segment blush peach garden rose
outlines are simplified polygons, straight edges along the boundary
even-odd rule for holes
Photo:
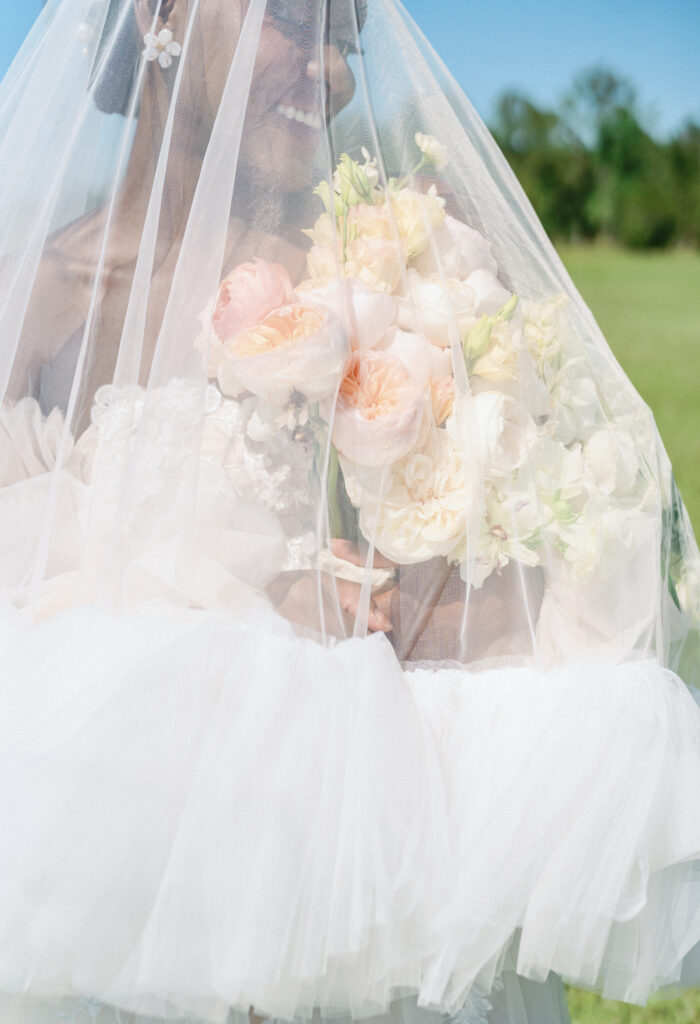
[[[426,405],[422,387],[400,360],[391,353],[371,351],[353,353],[349,364],[348,371],[341,384],[333,424],[333,442],[339,453],[358,465],[369,467],[385,466],[401,458],[417,444],[425,421]]]
[[[319,401],[335,391],[344,372],[349,352],[349,343],[342,325],[332,312],[320,306],[299,302],[275,310],[263,319],[261,323],[238,333],[231,343],[225,346],[224,357],[218,372],[219,383],[223,394],[235,395],[245,388],[272,406],[282,407],[294,392],[298,392],[311,402]]]
[[[293,300],[294,289],[287,270],[279,264],[271,263],[257,257],[253,261],[238,265],[224,280],[220,287],[212,321],[213,329],[221,341],[225,342],[243,330],[259,324],[272,310],[289,304]]]

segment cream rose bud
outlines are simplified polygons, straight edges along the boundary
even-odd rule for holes
[[[445,220],[445,200],[439,196],[433,186],[426,194],[407,188],[388,193],[394,221],[408,260],[412,259],[427,248],[435,231]]]
[[[484,269],[496,273],[499,267],[492,253],[491,245],[481,233],[448,214],[433,233],[431,242],[426,249],[413,260],[412,265],[422,273],[427,274],[442,272],[445,276],[463,279],[475,270]]]
[[[423,335],[432,343],[447,349],[454,333],[456,342],[461,343],[478,319],[475,312],[476,295],[473,289],[463,281],[444,277],[438,274],[424,275],[412,269],[407,272],[407,280],[403,295],[399,300],[398,321],[401,328]]]
[[[382,292],[374,292],[366,285],[359,281],[343,278],[333,279],[322,287],[318,287],[313,280],[301,283],[297,289],[298,294],[331,309],[343,325],[350,341],[353,350],[375,348],[396,318],[396,301],[394,297]]]
[[[212,319],[213,331],[222,342],[226,342],[244,329],[256,326],[274,309],[288,304],[292,301],[294,290],[289,274],[284,267],[256,257],[252,262],[240,264],[225,278],[220,287]]]
[[[346,374],[341,383],[333,419],[333,442],[339,453],[353,462],[365,467],[378,467],[387,465],[402,457],[416,445],[420,438],[425,421],[426,405],[423,388],[402,362],[393,354],[369,350],[353,353]]]
[[[314,403],[334,393],[344,372],[349,353],[349,343],[343,326],[331,311],[315,304],[302,302],[279,309],[267,316],[260,325],[239,333],[226,349],[224,360],[219,370],[219,380],[222,391],[227,394],[230,381],[245,388],[271,405],[281,407],[288,401],[291,393],[296,390]]]
[[[466,284],[474,290],[476,304],[475,311],[477,317],[496,314],[507,304],[512,297],[511,293],[503,287],[499,280],[491,271],[480,269],[471,273],[466,280]]]

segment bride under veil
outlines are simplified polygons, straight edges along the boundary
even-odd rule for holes
[[[637,1004],[658,989],[691,982],[700,942],[700,710],[692,695],[700,680],[700,555],[652,415],[618,365],[485,126],[397,0],[50,0],[0,88],[0,649],[0,1022],[178,1020],[261,1024],[262,1019],[417,1024],[565,1024],[562,979]]]

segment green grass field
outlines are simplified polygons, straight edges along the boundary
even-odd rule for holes
[[[652,409],[697,533],[700,528],[700,255],[680,252],[667,254],[631,253],[596,245],[592,247],[562,247],[559,251],[574,281],[593,312],[614,353],[643,398]],[[700,990],[691,991],[674,1000],[654,1000],[644,1009],[603,1000],[591,994],[569,990],[569,1007],[574,1024],[700,1024]]]
[[[560,247],[560,254],[575,283],[593,312],[616,357],[639,392],[651,408],[673,465],[676,478],[697,533],[700,528],[700,254],[687,252],[657,253],[632,253],[601,246],[585,247]]]

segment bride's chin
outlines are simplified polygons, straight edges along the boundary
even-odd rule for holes
[[[256,133],[257,138],[250,138],[240,157],[244,163],[248,180],[259,187],[280,192],[298,192],[315,184],[313,156],[319,145],[321,133],[302,125],[290,124]]]

